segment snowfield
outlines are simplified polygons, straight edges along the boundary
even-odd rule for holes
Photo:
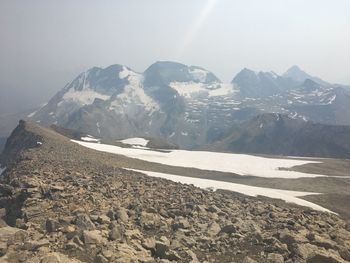
[[[110,96],[102,94],[99,93],[91,89],[87,88],[83,90],[79,91],[74,90],[72,87],[69,91],[64,94],[63,99],[64,102],[69,102],[78,103],[82,105],[89,105],[93,103],[96,98],[103,100],[107,100],[111,97]]]
[[[130,170],[143,173],[149,176],[167,179],[176,182],[187,184],[191,184],[197,187],[205,189],[209,188],[215,190],[220,189],[232,191],[236,192],[250,196],[263,196],[271,198],[281,199],[289,203],[294,203],[303,206],[309,207],[316,210],[334,213],[333,212],[323,207],[308,201],[298,198],[302,196],[319,194],[320,193],[308,192],[290,191],[259,187],[250,186],[239,184],[227,182],[204,179],[189,177],[181,176],[170,174],[160,173],[140,170],[130,169],[126,170]]]
[[[116,146],[71,140],[74,142],[86,147],[100,151],[123,155],[133,158],[151,162],[174,166],[195,168],[199,169],[233,173],[245,176],[252,176],[272,178],[283,178],[292,179],[306,177],[315,177],[324,176],[326,175],[304,173],[300,172],[281,170],[281,168],[286,169],[296,166],[311,163],[320,163],[313,160],[280,159],[266,158],[257,156],[242,154],[223,153],[199,151],[174,150],[166,152],[160,152],[147,149],[127,148],[123,148]]]
[[[100,139],[97,139],[92,136],[88,135],[86,136],[88,137],[81,137],[82,142],[83,141],[92,142],[100,142]]]
[[[143,138],[129,138],[127,139],[121,140],[120,142],[125,144],[137,146],[141,146],[146,147],[146,146],[148,143],[150,141]]]

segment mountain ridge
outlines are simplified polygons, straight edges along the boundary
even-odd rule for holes
[[[350,125],[350,93],[343,88],[338,86],[321,84],[313,80],[306,79],[301,82],[269,72],[255,72],[245,68],[237,74],[231,83],[223,83],[212,73],[207,70],[197,66],[187,66],[183,64],[169,61],[158,61],[150,66],[141,74],[125,66],[116,64],[102,69],[96,67],[82,73],[53,97],[45,106],[29,115],[28,119],[48,126],[52,124],[81,131],[96,136],[117,139],[136,136],[145,136],[163,139],[187,149],[197,148],[219,139],[231,129],[233,125],[246,121],[260,114],[274,112],[285,114],[293,117],[326,124]],[[340,96],[341,91],[344,95]]]

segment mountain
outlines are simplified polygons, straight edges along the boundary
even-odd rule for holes
[[[252,153],[297,156],[321,157],[350,158],[350,126],[339,126],[319,124],[291,118],[286,115],[270,113],[257,116],[250,120],[234,127],[230,133],[223,139],[210,147],[211,150],[222,151],[228,151],[238,153]]]
[[[255,72],[245,68],[235,76],[231,83],[224,83],[211,72],[198,66],[191,66],[169,61],[159,61],[148,67],[142,74],[122,65],[113,65],[103,69],[95,67],[81,74],[61,90],[45,105],[38,110],[28,115],[28,119],[48,126],[54,124],[63,127],[81,131],[87,134],[112,140],[131,137],[144,137],[159,138],[188,149],[198,148],[221,139],[234,125],[248,120],[263,113],[281,113],[296,118],[332,125],[350,125],[350,92],[341,86],[328,84],[312,77],[294,66],[282,76],[272,72]]]
[[[297,85],[297,81],[289,78],[285,78],[280,76],[273,72],[256,72],[245,68],[236,75],[231,82],[239,88],[239,94],[242,99],[247,98],[262,98],[270,96],[284,92],[288,90]]]
[[[116,262],[284,262],[346,262],[349,248],[350,233],[347,222],[335,214],[313,210],[301,206],[291,205],[275,200],[240,195],[225,191],[213,191],[154,177],[150,177],[139,172],[123,169],[125,163],[136,163],[136,159],[99,152],[82,147],[51,129],[27,122],[21,121],[8,139],[4,153],[6,157],[1,164],[7,165],[0,178],[0,262],[70,262],[75,263]]]
[[[312,80],[317,83],[323,85],[329,86],[330,84],[327,82],[317,77],[314,77],[310,75],[304,71],[299,68],[298,66],[294,65],[286,71],[283,75],[284,78],[288,78],[298,82],[303,82],[308,79]]]

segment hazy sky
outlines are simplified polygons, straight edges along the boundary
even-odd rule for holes
[[[124,64],[138,71],[144,71],[149,65],[158,60],[173,60],[191,65],[199,65],[212,71],[224,81],[229,81],[244,67],[266,71],[272,70],[281,74],[290,66],[296,64],[311,74],[332,82],[350,84],[350,0],[177,0],[95,0],[50,0],[0,0],[0,113],[29,107],[48,100],[51,96],[79,73],[93,66],[105,67],[111,64]]]

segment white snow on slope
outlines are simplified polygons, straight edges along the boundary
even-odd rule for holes
[[[82,105],[89,105],[93,103],[96,98],[104,100],[108,100],[111,96],[101,94],[89,88],[79,91],[77,91],[72,88],[67,92],[65,93],[63,97],[63,101],[68,102],[72,102],[79,103]]]
[[[81,137],[82,142],[83,141],[92,142],[100,142],[100,139],[97,139],[91,136],[86,136],[88,137]]]
[[[48,104],[48,102],[44,102],[46,103],[41,104],[39,109],[33,112],[26,116],[29,118],[33,117],[36,113]]]
[[[159,109],[159,105],[149,96],[145,93],[142,84],[143,80],[143,76],[140,74],[130,70],[123,66],[123,70],[119,74],[119,78],[127,78],[129,83],[125,86],[123,93],[119,94],[112,103],[111,101],[110,110],[114,110],[118,112],[128,112],[128,108],[129,106],[132,110],[135,105],[144,107],[147,110],[153,112]]]
[[[204,84],[200,83],[192,82],[171,82],[169,85],[170,87],[174,89],[182,96],[189,98],[194,94],[203,93],[208,91],[204,88]]]
[[[137,138],[130,138],[119,141],[125,144],[134,145],[142,146],[145,147],[148,143],[150,141],[143,138],[139,138],[135,137]]]
[[[123,70],[119,72],[119,78],[123,79],[130,76],[136,75],[137,74],[128,68],[124,66],[123,66]]]
[[[232,191],[236,192],[250,196],[265,196],[270,198],[274,198],[281,199],[289,203],[294,203],[303,206],[309,207],[316,210],[322,211],[331,212],[331,211],[323,207],[308,201],[298,198],[299,197],[309,195],[316,195],[321,193],[307,192],[291,191],[268,188],[249,186],[241,184],[205,179],[182,176],[177,175],[154,172],[140,170],[130,169],[126,169],[143,173],[149,176],[167,179],[176,182],[187,184],[192,184],[197,187],[205,189],[209,188],[213,188],[215,190],[220,189]]]
[[[231,94],[234,92],[233,87],[231,84],[221,84],[223,83],[217,84],[207,84],[192,82],[172,82],[168,85],[177,91],[180,95],[190,99],[193,95],[204,94],[209,97],[223,96]]]
[[[329,100],[327,104],[332,104],[336,98],[336,95],[333,95]]]
[[[233,85],[229,83],[227,84],[220,84],[220,88],[214,89],[209,91],[209,97],[223,96],[231,94],[234,92]]]
[[[195,151],[175,150],[167,152],[161,152],[149,150],[127,148],[123,148],[116,146],[103,144],[99,144],[77,141],[73,141],[83,146],[100,151],[124,155],[133,158],[140,159],[146,161],[159,163],[173,166],[197,168],[200,169],[235,173],[241,175],[248,175],[260,177],[277,178],[291,178],[314,177],[324,176],[326,175],[304,173],[293,171],[280,170],[280,168],[290,168],[294,166],[312,163],[320,163],[316,161],[308,160],[283,159],[281,158],[277,159],[260,157],[251,155],[213,152],[199,151]]]
[[[35,111],[33,112],[26,116],[29,118],[33,117],[37,112],[38,111]]]
[[[205,69],[195,68],[190,68],[189,71],[193,78],[198,81],[203,82],[205,82],[207,77],[208,71],[204,70]]]

